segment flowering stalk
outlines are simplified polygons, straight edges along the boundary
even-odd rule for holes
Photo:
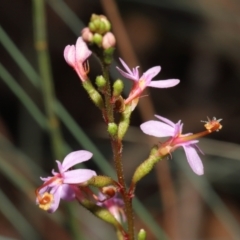
[[[122,162],[122,138],[124,133],[120,139],[118,134],[120,123],[118,127],[114,120],[114,109],[115,101],[112,102],[113,96],[118,98],[122,88],[118,86],[117,93],[115,88],[114,92],[112,91],[110,82],[109,73],[109,66],[112,61],[113,52],[116,41],[114,35],[108,31],[110,31],[110,24],[106,17],[101,15],[95,15],[93,14],[89,23],[88,28],[84,29],[83,33],[84,37],[91,45],[91,49],[93,50],[100,60],[102,68],[104,83],[103,85],[98,83],[102,83],[99,77],[97,81],[104,98],[104,106],[103,117],[106,124],[107,124],[113,153],[114,162],[118,180],[118,184],[119,190],[123,198],[125,206],[126,215],[128,226],[128,230],[124,237],[125,239],[132,240],[134,239],[134,235],[133,212],[131,202],[131,200],[128,195],[125,182],[124,177]],[[128,121],[129,126],[129,119],[125,118],[120,122]]]
[[[158,149],[158,153],[157,153],[159,157],[163,157],[169,154],[179,147],[183,147],[186,154],[187,160],[190,166],[195,173],[199,175],[203,175],[203,165],[197,151],[197,150],[201,151],[197,145],[198,141],[197,139],[201,137],[205,136],[215,131],[219,131],[222,127],[220,123],[221,119],[218,120],[214,117],[212,120],[208,118],[208,121],[204,121],[206,130],[196,134],[189,133],[187,134],[182,134],[183,125],[180,120],[176,124],[169,120],[161,116],[155,115],[160,121],[155,121],[151,120],[144,123],[140,126],[141,130],[145,133],[157,137],[164,137],[171,136],[166,142],[160,144]]]

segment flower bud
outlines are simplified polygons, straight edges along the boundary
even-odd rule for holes
[[[90,185],[95,187],[102,188],[109,185],[114,185],[115,183],[113,179],[107,176],[98,175],[96,176],[95,176],[88,180],[85,185],[87,186]]]
[[[95,32],[96,31],[96,27],[94,23],[93,22],[89,22],[88,26],[91,32]]]
[[[110,211],[102,207],[98,206],[95,204],[86,199],[78,199],[79,203],[86,208],[96,216],[104,221],[109,223],[116,227],[117,229],[122,230],[122,228],[120,224],[116,219],[110,212]]]
[[[97,33],[96,32],[93,36],[93,39],[92,39],[95,44],[100,47],[102,46],[102,39],[103,39],[102,35],[101,35]]]
[[[118,136],[119,140],[122,140],[129,126],[131,113],[132,111],[131,112],[131,108],[130,106],[126,106],[124,111],[121,114],[121,116],[118,128]]]
[[[87,81],[82,82],[84,88],[87,92],[89,96],[93,102],[98,108],[102,110],[104,106],[104,103],[101,95],[95,88],[89,80],[85,80]]]
[[[86,27],[81,31],[82,39],[86,42],[90,42],[91,43],[93,39],[93,34],[88,27]]]
[[[146,240],[146,235],[147,235],[145,230],[144,229],[140,229],[139,233],[138,234],[138,240]]]
[[[114,34],[110,32],[108,32],[103,36],[102,45],[104,49],[107,49],[115,46],[116,42],[116,40]]]
[[[118,79],[114,82],[113,87],[113,95],[115,98],[120,96],[123,90],[124,86],[123,81],[119,79]]]
[[[101,75],[99,76],[97,76],[96,79],[96,85],[100,88],[104,88],[106,85],[106,79]]]
[[[108,133],[113,137],[115,137],[116,136],[118,131],[118,127],[116,123],[108,123]]]
[[[92,14],[89,25],[90,30],[94,32],[102,35],[111,30],[111,25],[108,19],[104,15],[100,15]]]
[[[142,163],[138,166],[133,175],[132,182],[133,185],[135,186],[137,182],[143,178],[145,176],[152,170],[156,163],[162,159],[162,157],[157,154],[158,148],[156,145],[151,151],[149,157]]]

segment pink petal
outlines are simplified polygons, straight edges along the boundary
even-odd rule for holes
[[[83,63],[91,54],[92,53],[88,48],[87,44],[83,41],[82,37],[80,37],[77,39],[76,46],[76,59],[78,62]]]
[[[92,156],[93,154],[91,152],[84,150],[80,150],[78,151],[72,152],[65,157],[62,163],[62,172],[64,172],[70,168],[71,167],[79,163],[89,160]]]
[[[69,45],[65,47],[64,52],[64,57],[66,61],[70,66],[74,67],[75,65],[75,46],[73,45]]]
[[[153,67],[149,69],[145,72],[144,73],[141,77],[141,79],[145,79],[145,80],[148,86],[149,84],[154,77],[160,72],[161,68],[160,66],[156,66],[154,67]]]
[[[63,172],[63,168],[61,162],[57,160],[56,161],[56,162],[58,166],[59,173],[62,173]],[[58,172],[53,171],[55,170],[53,168],[52,173],[54,175],[58,174],[56,173]]]
[[[183,146],[183,147],[185,151],[188,162],[193,171],[198,175],[202,175],[204,174],[204,170],[202,162],[196,150],[193,146],[189,145],[190,146]]]
[[[75,170],[71,170],[64,173],[63,181],[64,183],[73,184],[77,184],[82,183],[90,179],[91,178],[96,175],[96,172],[88,169],[77,169]]]
[[[174,134],[174,127],[170,126],[169,125],[158,121],[150,120],[140,125],[141,130],[146,134],[157,137],[162,137],[173,136]]]
[[[175,123],[174,123],[168,119],[163,117],[159,115],[154,115],[155,117],[162,121],[166,123],[174,128],[175,128]]]
[[[134,67],[132,72],[131,70],[124,61],[120,58],[119,58],[123,66],[127,72],[126,72],[122,70],[118,67],[116,67],[119,72],[125,77],[132,80],[137,81],[139,80],[139,78],[138,65],[135,69]]]
[[[131,69],[130,69],[126,63],[120,58],[119,59],[120,61],[123,66],[127,72],[131,75],[132,73]]]
[[[75,199],[75,193],[72,187],[68,184],[62,184],[62,189],[60,198],[67,201],[70,201]]]
[[[172,87],[176,85],[181,81],[177,79],[170,79],[168,80],[163,80],[151,81],[148,85],[149,87],[160,88],[167,88]]]
[[[56,211],[58,207],[60,202],[60,197],[62,189],[60,184],[58,187],[54,188],[50,191],[51,195],[52,193],[54,198],[53,201],[53,202],[51,206],[48,211],[50,213],[52,213]]]

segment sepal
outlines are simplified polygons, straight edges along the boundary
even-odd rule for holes
[[[100,94],[95,88],[90,81],[91,80],[87,80],[83,82],[82,83],[84,88],[87,92],[89,96],[95,105],[102,110],[104,107],[104,103],[101,95]]]
[[[119,140],[122,140],[128,129],[130,121],[131,114],[132,110],[131,112],[131,106],[126,106],[124,110],[121,114],[121,116],[118,128],[118,136]]]
[[[109,185],[116,185],[114,180],[111,178],[107,176],[98,175],[96,176],[95,176],[90,179],[86,182],[86,185],[90,185],[98,188],[102,188]]]
[[[116,123],[108,123],[108,132],[111,136],[111,137],[115,138],[117,135],[118,131],[118,127]]]
[[[150,153],[149,158],[144,161],[144,162],[139,165],[135,171],[133,176],[131,185],[134,186],[136,185],[136,183],[149,173],[153,168],[157,162],[161,160],[161,156],[158,155],[157,150],[158,152],[158,147],[156,146],[154,147],[153,147]]]
[[[78,202],[96,216],[106,222],[111,224],[116,228],[120,230],[124,230],[123,229],[121,225],[111,213],[106,209],[97,205],[90,201],[86,199],[82,199]]]
[[[124,86],[124,84],[122,80],[118,79],[114,82],[113,87],[113,96],[115,99],[119,97],[121,94],[123,90]]]

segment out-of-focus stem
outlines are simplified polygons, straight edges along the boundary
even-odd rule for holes
[[[59,122],[54,112],[55,95],[50,64],[50,59],[48,51],[45,18],[44,0],[33,0],[33,13],[34,27],[33,25],[34,33],[34,40],[38,61],[39,72],[41,77],[41,82],[43,97],[45,108],[46,113],[48,121],[48,125],[51,141],[52,148],[55,159],[62,159],[64,155],[62,136],[59,127]]]

